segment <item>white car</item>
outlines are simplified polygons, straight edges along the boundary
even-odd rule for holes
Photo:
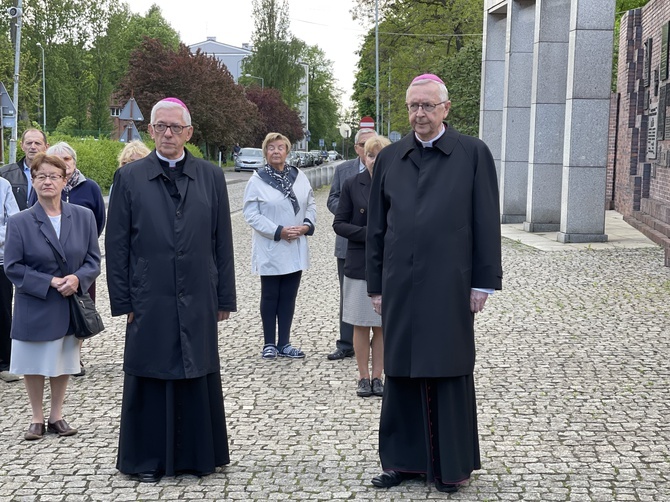
[[[266,164],[262,149],[258,148],[242,148],[235,161],[235,171],[238,172],[242,170],[256,170]]]

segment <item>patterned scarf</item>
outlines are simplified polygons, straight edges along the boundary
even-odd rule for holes
[[[297,169],[293,168],[286,163],[282,171],[278,171],[270,166],[269,164],[265,164],[263,170],[258,173],[261,178],[264,181],[274,188],[278,190],[288,197],[292,204],[294,209],[294,214],[298,214],[300,207],[292,187],[297,175]],[[294,169],[296,173],[293,172]]]
[[[84,179],[80,171],[75,167],[74,171],[70,178],[67,181],[66,185],[62,191],[67,195],[68,195],[70,191],[80,183],[80,179]]]

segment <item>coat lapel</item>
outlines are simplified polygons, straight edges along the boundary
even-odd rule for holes
[[[38,202],[30,209],[38,222],[40,227],[40,231],[47,242],[51,243],[64,262],[66,259],[65,254],[61,242],[57,236],[52,224],[41,205]],[[66,218],[61,215],[61,232],[63,222]]]
[[[61,223],[60,236],[59,241],[64,245],[70,235],[72,228],[72,211],[70,203],[62,203],[61,219]],[[63,255],[64,257],[64,250]]]

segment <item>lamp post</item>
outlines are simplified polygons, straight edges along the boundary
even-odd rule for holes
[[[261,77],[254,76],[249,74],[244,74],[245,77],[253,78],[255,79],[259,79],[261,82],[261,88],[264,89],[264,79]]]
[[[45,78],[45,55],[44,48],[40,42],[37,42],[36,46],[40,47],[42,54],[42,85],[43,107],[43,130],[46,134],[46,101]]]
[[[375,116],[376,130],[377,134],[380,134],[380,101],[379,78],[379,13],[378,0],[376,0],[375,5],[375,71],[376,81],[375,85],[376,91],[376,118]]]
[[[18,106],[19,90],[20,53],[22,20],[22,0],[18,0],[16,8],[10,8],[8,12],[11,16],[16,18],[16,30],[15,57],[14,76],[13,81],[14,85],[13,90],[13,103],[16,109],[17,115],[12,127],[12,135],[9,144],[10,148],[9,157],[9,162],[13,164],[16,160],[17,149],[18,131],[19,105]]]
[[[304,115],[305,131],[306,135],[305,140],[305,150],[307,150],[309,146],[310,135],[309,128],[309,63],[302,61],[298,61],[298,63],[305,68],[305,81],[304,90],[305,94],[304,101],[304,109],[303,107]]]

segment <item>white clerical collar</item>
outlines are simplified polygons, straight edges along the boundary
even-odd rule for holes
[[[415,132],[415,136],[418,142],[420,142],[424,148],[429,148],[433,147],[433,143],[439,139],[446,131],[444,124],[442,124],[442,128],[440,132],[439,132],[437,136],[428,141],[425,141],[421,140]]]
[[[156,150],[156,154],[159,159],[164,161],[168,163],[169,167],[175,167],[177,163],[184,159],[186,154],[184,150],[181,156],[177,159],[168,159],[163,156],[157,151]]]

